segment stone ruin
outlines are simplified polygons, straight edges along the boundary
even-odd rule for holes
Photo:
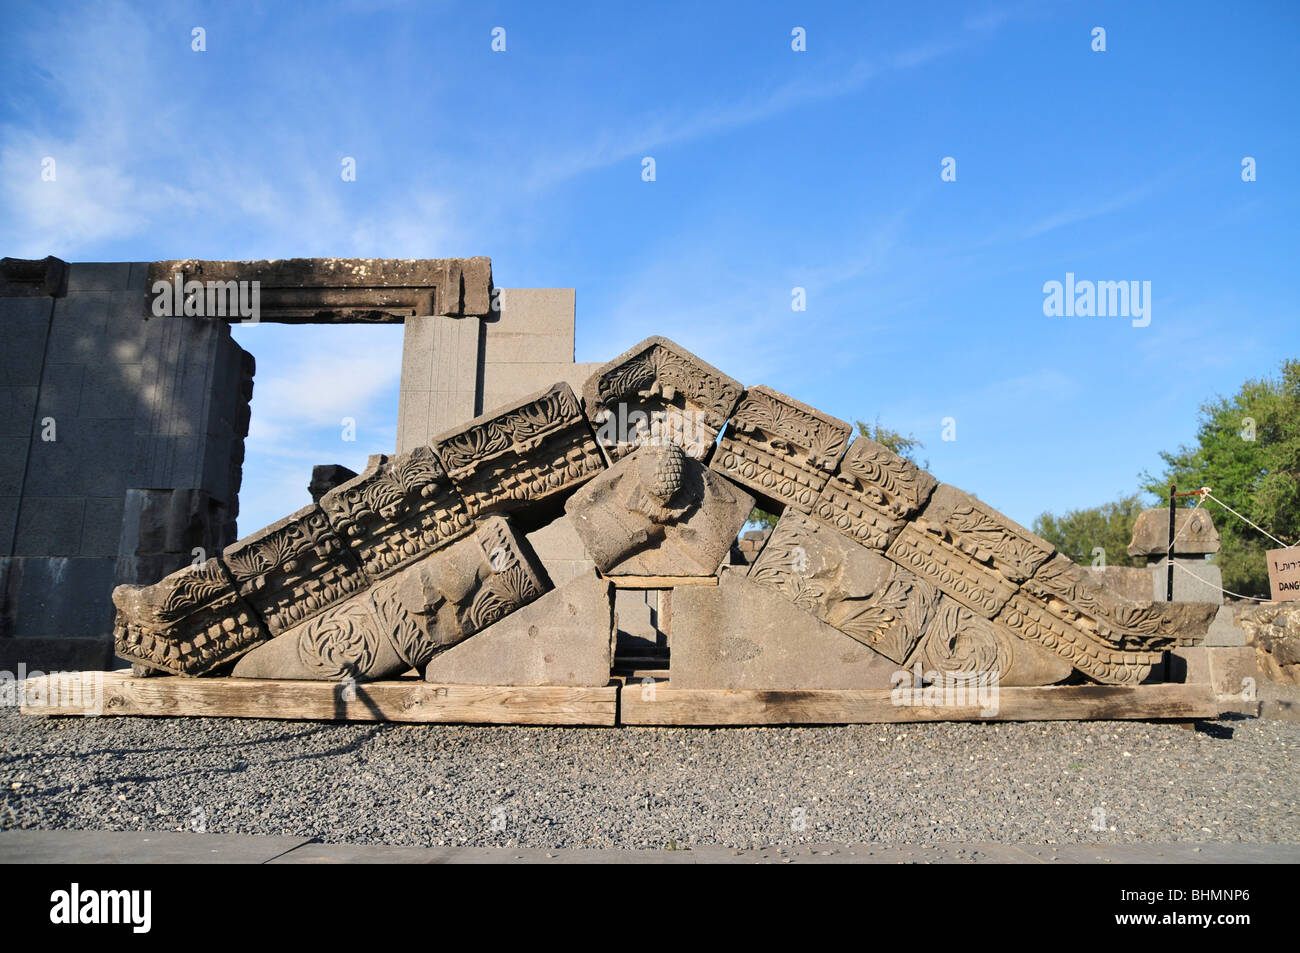
[[[371,681],[417,672],[430,682],[493,685],[605,686],[616,663],[615,588],[654,589],[670,594],[666,667],[674,688],[798,690],[890,688],[899,670],[930,679],[994,672],[1005,686],[1047,686],[1069,681],[1131,686],[1159,676],[1164,651],[1201,640],[1218,608],[1212,604],[1135,602],[1118,597],[1045,541],[973,496],[946,484],[832,417],[765,386],[746,387],[664,337],[650,337],[595,371],[578,395],[563,381],[482,414],[403,454],[373,456],[364,472],[326,491],[317,502],[152,585],[117,588],[116,652],[144,675]],[[528,538],[544,528],[577,535],[591,565],[557,586]],[[751,566],[730,566],[731,548],[756,503],[781,517]]]
[[[114,585],[151,583],[207,554],[217,554],[239,538],[236,522],[256,363],[230,334],[256,282],[259,323],[301,325],[305,337],[319,324],[402,324],[403,351],[396,451],[423,446],[440,430],[562,378],[579,387],[589,368],[574,364],[573,289],[504,289],[494,286],[487,258],[424,260],[292,259],[267,262],[196,261],[67,263],[51,256],[41,260],[0,259],[0,671],[105,670],[113,665]],[[327,465],[312,473],[312,500],[356,473]]]
[[[0,309],[15,346],[5,358],[12,398],[6,420],[26,469],[0,495],[11,544],[0,564],[0,651],[65,645],[75,617],[94,669],[99,602],[111,593],[113,651],[147,684],[229,684],[325,682],[604,689],[628,678],[663,679],[684,693],[865,691],[993,676],[1001,686],[1133,686],[1177,679],[1167,660],[1205,641],[1218,601],[1164,603],[1128,579],[1125,588],[1092,574],[975,496],[946,484],[836,419],[766,386],[746,386],[668,339],[651,336],[603,365],[574,365],[572,291],[495,289],[488,259],[66,264],[54,259],[0,262]],[[254,370],[251,357],[231,340],[227,321],[184,313],[196,296],[256,280],[263,322],[401,322],[406,325],[396,451],[373,456],[361,474],[332,464],[311,473],[310,504],[241,539],[233,531]],[[755,504],[780,517],[769,534],[741,533]],[[60,441],[36,442],[41,416],[59,411]],[[148,315],[162,288],[179,316]]]

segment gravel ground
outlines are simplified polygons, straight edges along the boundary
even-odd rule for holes
[[[315,836],[325,842],[393,845],[653,848],[844,843],[1011,842],[1032,844],[1197,841],[1300,842],[1300,723],[1249,719],[1210,723],[1195,731],[1177,725],[1118,722],[887,725],[758,729],[548,728],[332,724],[214,719],[21,717],[13,708],[0,710],[0,828],[135,830]]]

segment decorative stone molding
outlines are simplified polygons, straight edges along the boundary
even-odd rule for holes
[[[690,457],[707,462],[718,436],[741,396],[744,386],[665,337],[651,336],[599,368],[583,386],[583,402],[599,443],[613,463],[648,441],[679,443]]]
[[[1052,545],[969,494],[946,484],[940,484],[916,522],[920,527],[950,544],[973,560],[997,572],[1010,582],[1020,583],[1027,579],[1056,552]]]
[[[427,446],[392,457],[382,454],[372,455],[364,472],[326,492],[319,503],[335,529],[359,559],[367,575],[374,580],[385,578],[408,564],[468,534],[474,528],[471,518],[436,454]]]
[[[227,547],[221,556],[241,596],[259,613],[271,634],[276,635],[308,619],[366,587],[370,581],[334,530],[321,506],[311,505]]]
[[[173,674],[206,675],[272,637],[257,614],[239,594],[229,572],[219,559],[211,558],[199,565],[182,568],[149,587],[119,586],[112,595],[118,613],[114,631],[116,654],[129,661]]]
[[[886,553],[889,559],[930,582],[943,592],[987,618],[993,618],[1015,592],[1015,586],[995,571],[972,559],[943,538],[918,528],[914,523],[906,523]]]
[[[479,417],[434,439],[433,446],[461,495],[471,517],[494,512],[511,513],[571,489],[603,471],[607,465],[569,384],[560,383]]]
[[[728,424],[711,464],[712,468],[755,492],[766,505],[778,511],[787,505],[805,514],[811,511],[829,476],[836,468],[846,449],[851,431],[849,424],[818,411],[770,388],[759,386],[746,392]]]
[[[863,544],[882,551],[896,538],[904,523],[926,504],[938,483],[929,473],[867,437],[859,436],[850,445],[836,472],[828,479],[811,512],[815,518]]]

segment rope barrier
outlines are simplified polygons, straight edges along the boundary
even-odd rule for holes
[[[1226,589],[1212,583],[1188,569],[1180,563],[1174,562],[1175,567],[1186,573],[1196,579],[1203,584],[1217,589],[1226,595],[1229,595],[1242,600],[1260,603],[1267,603],[1274,600],[1243,595]]]
[[[1296,544],[1290,544],[1283,541],[1274,536],[1247,518],[1238,513],[1222,501],[1215,497],[1210,492],[1210,488],[1206,487],[1203,494],[1217,503],[1230,513],[1243,521],[1276,543],[1283,548],[1295,548]]]
[[[1194,495],[1198,497],[1196,504],[1192,507],[1193,511],[1201,507],[1207,498],[1217,503],[1230,513],[1240,519],[1283,548],[1295,548],[1296,544],[1287,544],[1236,511],[1213,495],[1210,487],[1205,486],[1191,493],[1177,495]],[[1243,600],[1260,603],[1270,602],[1274,600],[1243,595],[1214,584],[1193,572],[1171,557],[1167,555],[1165,565],[1171,564],[1206,585],[1218,589],[1221,593]],[[1190,514],[1174,538],[1174,544],[1193,522]]]

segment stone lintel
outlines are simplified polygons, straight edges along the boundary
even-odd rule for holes
[[[150,290],[157,281],[174,281],[174,276],[205,282],[259,281],[261,321],[281,323],[399,323],[410,317],[423,315],[482,316],[491,313],[492,285],[491,260],[486,257],[438,259],[378,259],[306,258],[254,261],[169,260],[150,263],[148,274]]]

